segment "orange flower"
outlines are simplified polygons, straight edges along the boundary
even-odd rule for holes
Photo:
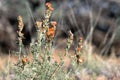
[[[48,2],[48,3],[45,4],[46,8],[50,10],[51,11],[55,10],[52,8],[52,4]]]
[[[52,21],[51,23],[50,21],[50,26],[47,31],[46,34],[47,38],[51,38],[49,37],[53,38],[55,33],[56,28],[56,24],[58,24],[54,21]]]
[[[75,50],[80,51],[82,49],[79,47]]]
[[[50,29],[49,27],[46,33],[47,38],[48,37],[52,37],[53,39],[55,32],[55,31],[54,27],[50,27]]]
[[[24,66],[28,61],[28,58],[22,58],[22,62]]]
[[[51,7],[52,6],[51,3],[48,2],[44,5],[47,7]]]

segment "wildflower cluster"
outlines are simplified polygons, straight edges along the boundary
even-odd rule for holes
[[[76,50],[76,54],[80,54],[80,53],[82,46],[82,39],[83,41],[82,37],[80,37],[78,43]]]
[[[46,8],[45,12],[45,16],[44,20],[40,21],[36,21],[36,26],[38,30],[38,44],[39,44],[47,50],[45,51],[52,52],[50,51],[52,47],[53,41],[55,35],[56,27],[57,24],[56,21],[50,21],[50,19],[53,9],[51,4],[49,3],[47,3],[45,4]]]
[[[42,22],[38,21],[36,21],[36,25],[41,32],[45,33],[49,26],[48,27],[49,23],[49,20],[53,10],[52,5],[50,3],[46,3],[45,7],[46,6],[45,14],[45,18]]]
[[[65,48],[66,52],[65,55],[69,54],[68,53],[68,49],[69,51],[70,47],[73,42],[73,33],[70,31],[68,31],[68,35],[67,44],[66,50]]]
[[[56,28],[56,24],[58,24],[54,21],[49,21],[49,19],[51,15],[53,9],[51,4],[50,3],[46,3],[46,10],[45,19],[41,21],[36,21],[35,25],[37,29],[38,37],[38,38],[36,42],[32,42],[30,45],[30,50],[32,54],[33,58],[31,62],[29,58],[27,57],[29,56],[23,57],[21,58],[19,63],[17,63],[17,64],[14,69],[15,69],[16,77],[17,80],[32,80],[30,79],[35,80],[50,80],[54,78],[54,79],[58,78],[56,79],[62,79],[62,75],[59,75],[58,72],[64,74],[63,72],[64,70],[62,69],[63,65],[63,61],[60,61],[60,63],[55,63],[57,62],[51,63],[51,59],[52,47],[54,45],[52,45],[55,34]],[[20,31],[22,31],[23,27],[22,26],[22,30],[20,27]],[[21,40],[23,38],[23,34],[21,38],[20,36]],[[22,25],[23,23],[21,19]],[[21,23],[17,24],[19,25]],[[55,77],[58,76],[60,77]],[[22,18],[21,16],[20,18]],[[19,22],[19,20],[17,21]],[[22,44],[22,41],[21,42]]]
[[[81,59],[81,54],[82,56],[81,51],[81,49],[83,44],[82,40],[83,42],[83,38],[81,37],[80,36],[77,47],[75,50],[75,54],[77,59],[77,63],[81,63],[85,60],[82,58]]]
[[[52,41],[52,39],[53,39],[55,35],[56,25],[57,23],[55,21],[51,21],[53,22],[50,22],[50,26],[47,31],[46,34],[46,40],[48,41]]]
[[[22,21],[22,16],[18,16],[17,20],[18,18],[18,31],[17,32],[19,37],[18,38],[20,45],[22,43],[23,35],[22,31],[24,26],[23,19]]]
[[[42,37],[45,39],[43,40],[50,41],[54,38],[54,36],[56,28],[56,24],[58,24],[54,21],[49,22],[51,21],[49,20],[53,10],[52,5],[50,3],[46,3],[45,7],[46,5],[45,16],[44,20],[40,21],[36,21],[36,26],[40,32],[40,34],[44,35]]]
[[[19,49],[19,61],[20,59],[20,58],[22,51],[22,47],[23,43],[22,45],[22,40],[24,37],[24,33],[23,35],[22,31],[24,27],[24,23],[23,22],[22,16],[18,16],[17,21],[18,19],[18,32],[17,30],[18,37]]]
[[[78,44],[75,50],[75,55],[77,59],[77,63],[81,63],[85,60],[82,58],[81,59],[81,54],[82,56],[81,51],[81,50],[83,43],[83,39],[84,38],[80,37],[78,43]],[[72,32],[70,31],[68,31],[68,34],[67,45],[65,49],[66,50],[65,55],[65,57],[68,53],[68,49],[69,50],[73,42],[73,37],[74,39],[73,35],[74,36]]]
[[[38,38],[36,42],[32,42],[30,45],[30,53],[32,53],[32,60],[30,61],[29,57],[26,55],[21,58],[21,51],[23,46],[21,46],[22,44],[22,40],[24,37],[23,33],[22,32],[24,24],[23,25],[22,17],[20,16],[18,16],[18,26],[19,30],[18,33],[18,37],[20,45],[19,44],[20,48],[19,55],[20,61],[15,67],[16,79],[19,80],[54,80],[66,80],[69,78],[64,75],[68,73],[67,72],[64,67],[64,62],[63,57],[66,57],[68,55],[68,51],[70,48],[73,42],[73,38],[74,36],[72,32],[70,31],[68,31],[68,34],[67,45],[65,49],[65,55],[62,57],[60,57],[60,62],[53,61],[52,53],[54,37],[55,37],[56,27],[57,24],[56,21],[50,21],[50,19],[53,9],[51,4],[50,3],[46,3],[45,6],[46,6],[45,17],[42,21],[36,21],[35,25],[37,29]],[[82,62],[81,59],[80,55],[79,55],[82,44],[82,39],[81,37],[78,45],[76,49],[76,54],[77,62],[81,63]]]

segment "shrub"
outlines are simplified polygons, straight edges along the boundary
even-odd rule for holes
[[[69,49],[73,41],[73,35],[71,31],[68,31],[69,37],[67,40],[67,45],[65,49],[65,54],[64,56],[60,56],[60,62],[56,62],[51,56],[53,47],[53,42],[56,30],[56,24],[58,24],[54,21],[50,21],[50,17],[52,13],[53,9],[51,4],[49,3],[47,3],[45,4],[46,8],[44,21],[43,19],[40,23],[40,21],[36,21],[35,25],[37,29],[38,37],[37,41],[30,44],[30,52],[32,53],[33,57],[32,61],[29,60],[28,55],[26,52],[22,43],[22,39],[24,38],[24,33],[22,33],[22,30],[24,26],[24,24],[21,16],[18,16],[18,32],[17,30],[18,35],[19,51],[18,53],[19,59],[17,63],[14,67],[13,69],[15,73],[15,79],[20,80],[52,80],[68,80],[72,79],[73,80],[75,78],[73,74],[70,75],[73,77],[68,77],[68,74],[72,73],[70,72],[72,71],[67,71],[64,67],[64,57],[69,55],[68,52]],[[76,57],[71,61],[75,63],[77,62],[78,64],[83,62],[83,59],[81,59],[80,54],[79,54],[82,43],[82,38],[80,38],[80,42],[77,48],[76,49]]]

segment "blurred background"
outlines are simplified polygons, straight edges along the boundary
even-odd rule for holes
[[[94,51],[101,55],[110,55],[113,51],[116,57],[120,56],[120,25],[120,19],[119,21],[120,15],[120,1],[118,0],[0,0],[0,43],[1,51],[4,52],[8,52],[10,49],[15,50],[17,46],[16,45],[15,40],[16,42],[17,20],[17,16],[19,15],[23,16],[23,18],[25,26],[23,30],[25,38],[23,41],[24,45],[29,46],[30,42],[36,38],[36,29],[34,25],[35,21],[44,19],[44,12],[45,8],[44,4],[47,2],[51,2],[54,8],[54,10],[51,19],[57,21],[57,29],[54,43],[56,48],[57,47],[62,48],[61,44],[60,46],[59,44],[59,40],[67,38],[68,34],[67,31],[70,30],[73,32],[74,36],[74,41],[72,49],[76,46],[79,37],[83,37],[84,41],[85,41],[91,44],[94,49]]]

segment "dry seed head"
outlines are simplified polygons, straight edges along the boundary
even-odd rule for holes
[[[35,25],[39,28],[42,26],[42,22],[38,21],[36,21]]]
[[[17,17],[18,21],[22,21],[22,16],[18,15],[20,16]]]
[[[22,18],[22,16],[18,16],[17,18],[18,22],[18,26],[20,33],[23,29],[24,25]]]
[[[73,33],[70,31],[68,31],[68,34],[69,38],[67,40],[67,45],[69,49],[71,44],[72,44],[73,40]]]
[[[18,38],[19,44],[23,43],[22,42],[23,37],[24,38],[23,34],[24,35],[22,32],[24,25],[22,18],[22,16],[18,16],[17,18],[18,22],[18,27],[19,31],[18,29],[17,33],[19,37]]]
[[[42,22],[38,21],[36,21],[35,25],[41,32],[42,30]]]
[[[68,49],[69,50],[73,41],[73,35],[71,31],[68,31],[68,36],[69,36],[67,40],[67,45],[65,51],[66,49],[65,55],[69,54],[68,53]]]
[[[72,40],[73,40],[73,33],[70,31],[68,31],[69,38]]]

